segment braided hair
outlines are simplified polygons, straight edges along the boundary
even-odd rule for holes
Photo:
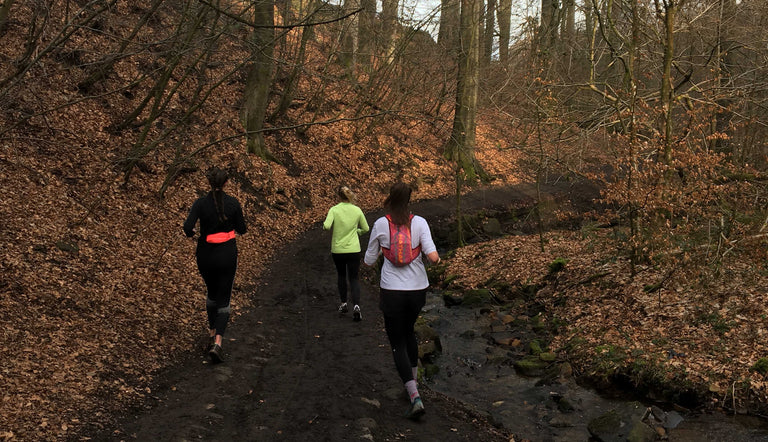
[[[212,194],[215,204],[216,211],[220,222],[228,221],[223,209],[223,186],[228,180],[228,176],[227,172],[221,169],[215,167],[210,169],[207,175],[207,178],[212,190]]]

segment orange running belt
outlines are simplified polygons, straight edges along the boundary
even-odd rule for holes
[[[206,242],[215,244],[219,243],[223,243],[235,238],[235,231],[234,230],[227,232],[222,232],[206,235]]]

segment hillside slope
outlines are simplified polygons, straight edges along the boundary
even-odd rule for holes
[[[79,17],[74,9],[50,8],[48,23],[60,23],[43,36],[31,59],[24,53],[29,23],[41,19],[26,1],[16,6],[0,45],[0,78],[7,79],[0,103],[0,181],[3,203],[0,207],[0,291],[4,357],[0,362],[0,429],[4,438],[25,440],[62,439],[88,421],[98,422],[153,393],[148,388],[157,372],[192,351],[204,327],[203,288],[193,260],[193,244],[183,238],[180,226],[193,199],[207,190],[203,172],[211,166],[227,168],[232,176],[227,191],[242,201],[250,231],[241,241],[233,321],[252,305],[243,295],[284,243],[320,220],[335,201],[335,188],[344,182],[356,190],[365,211],[378,208],[389,185],[397,179],[418,183],[417,199],[453,193],[452,169],[440,156],[446,128],[409,122],[407,118],[384,118],[368,132],[359,131],[360,123],[339,118],[355,109],[344,106],[348,85],[342,82],[326,86],[317,117],[338,122],[266,133],[267,143],[280,164],[246,154],[242,137],[220,142],[241,131],[239,110],[244,84],[240,70],[235,70],[231,81],[221,83],[193,117],[165,139],[162,132],[195,100],[195,85],[184,85],[168,104],[168,115],[155,121],[146,135],[161,141],[128,175],[122,167],[146,126],[114,130],[151,90],[152,82],[129,82],[144,75],[159,75],[168,55],[154,50],[151,43],[174,24],[176,11],[168,6],[152,14],[149,29],[137,39],[148,44],[130,57],[118,59],[113,72],[86,92],[79,87],[90,72],[88,68],[115,48],[114,35],[127,35],[150,6],[149,2],[118,2],[99,19],[99,26],[84,27],[54,46],[65,30],[65,18]],[[500,156],[481,139],[478,154],[499,183],[513,182],[514,150]],[[244,59],[243,49],[231,42],[222,41],[214,69],[228,70]],[[288,126],[307,117],[306,101],[299,99],[280,126]],[[299,84],[299,97],[309,97],[316,86],[307,75]],[[330,74],[344,77],[337,66],[329,65]],[[318,45],[311,54],[321,58]]]

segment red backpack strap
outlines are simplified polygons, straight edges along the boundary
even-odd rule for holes
[[[385,216],[388,222],[389,232],[390,241],[394,236],[397,230],[397,227],[393,221],[390,214],[385,215]],[[391,249],[392,245],[390,242],[390,247]]]
[[[390,243],[390,248],[381,247],[384,257],[391,261],[393,260],[391,250],[392,245],[391,242],[395,234],[396,227],[392,220],[391,216],[388,214],[386,214],[385,217],[387,219],[388,223]]]
[[[416,247],[416,248],[411,249],[411,260],[415,259],[417,257],[421,254],[421,246],[420,241],[419,243]],[[409,219],[409,225],[408,227],[409,231],[409,235],[412,239],[412,231],[411,227],[412,223],[412,220],[414,216],[413,214],[410,214]]]

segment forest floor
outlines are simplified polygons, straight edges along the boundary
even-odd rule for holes
[[[179,365],[166,370],[152,389],[154,393],[141,409],[126,413],[112,427],[93,435],[87,427],[80,435],[95,440],[240,440],[333,441],[366,439],[380,441],[419,440],[514,441],[515,436],[489,422],[485,414],[462,402],[430,390],[428,384],[421,390],[427,412],[419,422],[413,422],[403,417],[408,401],[394,367],[378,304],[378,290],[371,282],[370,268],[362,279],[362,322],[353,322],[351,314],[339,315],[335,271],[329,253],[329,234],[316,225],[295,240],[287,244],[256,283],[249,312],[237,318],[227,331],[224,363],[211,365],[203,354],[204,335],[196,345],[199,349]],[[418,213],[430,220],[447,217],[455,209],[455,200],[448,198],[419,205]],[[503,204],[516,198],[508,190],[477,194],[464,200],[466,207]]]
[[[517,401],[536,416],[538,431],[527,427],[523,437],[516,428],[490,412],[501,390],[480,399],[481,406],[459,395],[447,395],[430,386],[430,379],[422,379],[421,391],[428,412],[418,423],[402,417],[408,403],[394,368],[378,305],[378,293],[372,268],[362,271],[362,295],[363,321],[354,323],[350,315],[338,315],[335,274],[328,250],[329,235],[316,225],[285,246],[247,293],[252,307],[234,321],[227,333],[224,364],[210,364],[203,353],[204,331],[182,362],[158,374],[150,395],[139,407],[123,411],[110,426],[90,427],[86,424],[77,436],[93,440],[351,440],[502,441],[547,440],[554,432],[545,411],[523,397],[505,397],[505,401]],[[584,244],[573,238],[560,242],[563,231],[551,231],[548,253],[537,252],[536,235],[513,236],[473,244],[446,256],[448,263],[443,271],[459,275],[434,281],[448,291],[459,286],[483,287],[472,278],[494,279],[493,265],[515,277],[522,266],[532,284],[537,284],[535,267],[546,267],[558,253],[568,253],[574,272],[560,281],[560,292],[574,297],[563,303],[570,306],[576,316],[560,315],[583,329],[576,344],[567,326],[549,342],[543,333],[540,338],[558,354],[558,360],[572,362],[574,380],[609,379],[611,373],[624,373],[634,361],[620,355],[624,348],[610,343],[621,321],[636,331],[625,339],[633,344],[635,361],[643,360],[641,354],[656,345],[669,365],[655,371],[655,382],[638,379],[634,396],[629,392],[620,393],[626,401],[637,397],[649,402],[669,400],[679,411],[695,405],[686,416],[689,425],[661,438],[672,440],[697,440],[708,435],[738,434],[742,441],[768,439],[768,426],[758,419],[747,427],[719,418],[694,418],[704,412],[745,414],[750,403],[739,401],[739,411],[717,400],[718,394],[685,398],[724,379],[715,376],[697,384],[680,381],[676,367],[689,367],[693,379],[700,361],[720,358],[701,345],[701,351],[679,348],[688,340],[644,343],[646,330],[628,317],[630,310],[604,316],[588,315],[584,321],[573,320],[595,303],[568,290],[567,278],[585,279],[599,267]],[[462,198],[468,214],[523,204],[531,197],[532,187],[517,186],[477,191]],[[444,234],[444,223],[454,215],[455,199],[447,198],[414,203],[414,210],[435,225],[437,237]],[[506,314],[520,319],[532,306],[508,303],[479,310],[478,322],[501,324],[500,317]],[[602,298],[594,308],[615,309],[605,290],[591,291],[589,296]],[[668,324],[655,321],[658,334],[672,329],[683,331],[691,324],[674,321]],[[549,278],[550,290],[541,285],[539,304],[551,304],[555,283]],[[536,315],[542,323],[551,321],[557,309],[551,305]],[[562,185],[570,201],[587,200],[588,196]],[[508,354],[521,350],[520,343],[495,345]],[[603,267],[609,279],[624,272]],[[616,385],[601,384],[601,390],[617,393]],[[668,348],[680,350],[675,358],[666,358]],[[583,421],[570,434],[587,431]],[[485,364],[498,356],[499,351],[491,351]],[[498,266],[505,259],[523,263]],[[585,416],[595,410],[582,410],[578,415]],[[591,262],[583,268],[578,259]],[[515,244],[505,249],[505,241]]]

